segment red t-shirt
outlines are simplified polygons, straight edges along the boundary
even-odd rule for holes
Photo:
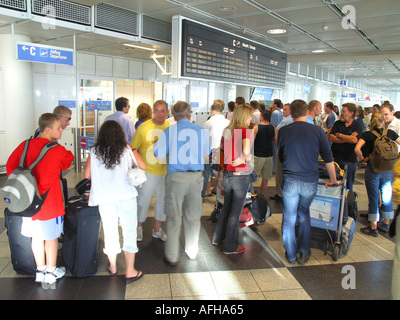
[[[251,129],[239,128],[234,130],[233,136],[229,139],[225,138],[225,132],[223,136],[224,163],[224,169],[228,171],[241,172],[245,172],[251,170],[247,164],[247,160],[245,163],[235,167],[231,165],[232,161],[238,158],[242,153],[243,139],[247,139],[251,140],[251,136],[252,134]]]
[[[34,220],[39,220],[43,221],[52,219],[61,216],[65,214],[60,177],[60,172],[69,168],[74,158],[73,154],[62,146],[58,145],[48,151],[44,157],[32,171],[32,173],[36,179],[39,192],[42,196],[48,189],[49,192],[41,210],[31,218]],[[50,141],[44,138],[33,138],[30,142],[26,158],[25,159],[25,168],[35,161],[44,145]],[[7,173],[9,175],[18,167],[25,143],[24,140],[14,151],[9,158],[6,165]]]

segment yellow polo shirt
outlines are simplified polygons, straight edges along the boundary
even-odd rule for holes
[[[146,166],[146,172],[155,175],[159,175],[166,174],[166,159],[162,159],[160,162],[154,155],[154,144],[158,139],[161,134],[170,124],[168,120],[165,120],[163,125],[157,125],[150,119],[139,125],[132,139],[131,143],[131,147],[137,149],[141,158],[145,162]]]

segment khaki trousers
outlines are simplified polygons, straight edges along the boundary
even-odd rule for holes
[[[164,247],[165,258],[171,262],[178,262],[180,253],[180,238],[182,223],[183,220],[185,251],[191,259],[195,258],[199,250],[198,243],[201,224],[200,219],[203,213],[203,205],[201,195],[203,184],[203,176],[201,171],[196,172],[183,172],[167,173],[166,177],[165,192],[165,213],[167,217],[166,228],[167,240]]]

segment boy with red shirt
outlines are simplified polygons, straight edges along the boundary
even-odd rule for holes
[[[65,275],[65,268],[56,268],[58,245],[58,239],[63,229],[63,216],[65,213],[61,186],[60,181],[60,172],[69,168],[74,158],[73,154],[62,146],[58,145],[47,152],[45,156],[32,171],[32,173],[36,179],[39,191],[41,195],[49,191],[42,208],[38,213],[31,218],[23,218],[21,232],[24,236],[32,238],[32,250],[37,265],[36,282],[43,282],[51,284]],[[63,131],[59,116],[51,113],[44,113],[39,119],[39,129],[40,133],[38,137],[31,140],[29,146],[24,166],[28,166],[35,161],[44,145],[51,141],[60,139]],[[18,166],[26,140],[14,150],[9,158],[6,165],[8,176]]]

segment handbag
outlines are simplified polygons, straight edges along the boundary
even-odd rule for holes
[[[130,184],[136,187],[139,186],[140,186],[145,182],[147,181],[146,175],[144,170],[140,169],[137,165],[137,163],[132,151],[130,153],[132,158],[135,165],[131,168],[129,169],[128,174],[128,179]]]

